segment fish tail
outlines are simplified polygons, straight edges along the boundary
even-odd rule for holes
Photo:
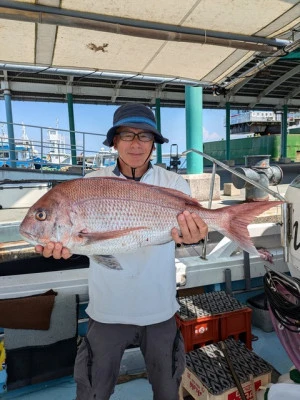
[[[271,208],[283,203],[280,201],[264,201],[262,202],[257,202],[245,203],[231,206],[221,209],[214,210],[216,213],[217,219],[215,227],[219,232],[238,244],[240,248],[254,255],[259,255],[262,259],[263,257],[255,247],[250,237],[247,227],[257,216]],[[222,216],[222,209],[224,214]]]

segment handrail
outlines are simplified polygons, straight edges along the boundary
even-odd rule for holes
[[[284,259],[287,263],[289,258],[288,251],[288,211],[289,213],[288,203],[285,198],[278,193],[270,189],[265,187],[259,183],[241,174],[232,168],[210,156],[198,150],[194,149],[188,149],[181,154],[185,155],[191,152],[198,154],[207,159],[213,163],[213,174],[211,183],[209,203],[209,208],[211,207],[211,203],[213,194],[214,181],[215,173],[215,165],[219,165],[219,166],[237,176],[247,182],[260,189],[265,191],[283,202],[281,209],[282,211],[282,235],[281,233],[282,244],[284,251]],[[206,260],[206,254],[207,236],[205,239],[201,258]]]
[[[72,147],[69,136],[71,133],[75,135],[77,143],[76,146],[77,154],[81,160],[80,166],[83,174],[85,169],[93,164],[97,167],[105,159],[111,158],[113,161],[114,154],[107,150],[100,160],[101,144],[105,135],[100,133],[77,131],[73,131],[56,127],[49,127],[0,121],[0,127],[14,126],[23,129],[23,133],[21,137],[15,138],[11,138],[6,135],[3,128],[0,134],[0,146],[3,150],[4,154],[4,144],[8,145],[8,152],[11,143],[27,146],[28,150],[19,148],[14,150],[8,157],[2,154],[1,165],[16,168],[34,168],[41,173],[47,169],[55,170],[64,167],[72,166],[71,159],[71,153]],[[99,149],[95,150],[93,144],[99,136]],[[46,135],[50,136],[52,131],[56,133],[56,137],[51,140],[51,138],[46,139]],[[87,164],[87,158],[90,158],[92,164]],[[47,155],[51,156],[52,160],[46,160]],[[1,134],[5,137],[1,140]],[[26,127],[28,132],[24,131]]]
[[[202,156],[212,162],[216,164],[235,175],[247,182],[260,189],[270,194],[274,197],[282,201],[286,202],[286,199],[278,193],[262,185],[243,175],[232,168],[223,163],[208,155],[202,152],[195,149],[191,149],[184,151],[182,154],[184,155],[191,152],[194,152]]]

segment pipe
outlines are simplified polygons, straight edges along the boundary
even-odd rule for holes
[[[201,155],[205,158],[218,165],[224,169],[228,171],[249,183],[257,187],[262,190],[264,190],[279,200],[286,202],[286,199],[278,193],[268,188],[267,188],[259,183],[252,180],[252,179],[248,178],[235,170],[234,169],[229,167],[225,164],[206,154],[195,149],[190,149],[183,152],[182,151],[182,156],[183,156],[190,152],[194,152]]]
[[[201,155],[205,158],[218,165],[224,169],[239,177],[254,186],[266,191],[274,197],[284,202],[281,206],[284,234],[284,244],[283,242],[284,250],[284,256],[285,260],[288,260],[288,245],[286,236],[289,222],[288,220],[288,204],[285,198],[278,193],[270,189],[265,187],[259,183],[237,172],[232,168],[229,167],[225,164],[206,154],[197,150],[193,149],[189,149],[182,153],[182,157],[183,156],[190,152],[195,152]]]
[[[0,63],[0,69],[15,72],[36,73],[36,74],[40,73],[52,75],[77,76],[83,77],[90,76],[112,80],[120,80],[125,81],[129,80],[135,82],[141,82],[163,84],[173,83],[172,84],[187,86],[186,85],[194,86],[198,86],[201,84],[209,85],[210,83],[207,81],[198,81],[185,79],[175,78],[167,78],[156,76],[147,76],[139,74],[133,74],[106,72],[102,72],[95,70],[80,70],[64,68],[57,68],[49,67],[47,68],[39,66],[27,65],[10,64],[6,63]]]
[[[143,21],[78,11],[46,6],[38,4],[33,4],[25,3],[9,0],[8,1],[2,0],[0,9],[1,13],[1,18],[57,25],[71,26],[79,28],[97,30],[101,31],[140,37],[162,40],[187,42],[194,43],[203,43],[229,47],[244,49],[251,51],[274,52],[276,49],[284,47],[291,42],[285,40],[271,39],[262,37],[213,31],[147,21]]]

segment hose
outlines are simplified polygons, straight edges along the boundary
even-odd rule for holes
[[[292,332],[299,333],[300,331],[300,293],[299,288],[300,284],[300,280],[296,278],[285,277],[283,274],[279,274],[274,271],[270,270],[264,275],[264,286],[269,305],[275,317],[280,323],[283,326],[288,330]],[[288,298],[292,297],[293,302]]]

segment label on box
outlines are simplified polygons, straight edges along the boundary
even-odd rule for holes
[[[245,396],[247,400],[253,400],[254,398],[252,387],[251,383],[247,383],[246,385],[242,385]],[[238,390],[235,390],[235,391],[229,394],[227,399],[230,400],[241,400],[240,394],[239,394]],[[255,391],[258,391],[259,388],[262,384],[261,380],[257,380],[259,381],[254,382]]]
[[[188,380],[188,391],[193,395],[198,397],[195,398],[200,399],[201,399],[203,395],[207,393],[207,389],[200,383],[198,379],[196,380],[194,379],[193,374],[191,374],[188,370],[186,373],[186,376]]]

